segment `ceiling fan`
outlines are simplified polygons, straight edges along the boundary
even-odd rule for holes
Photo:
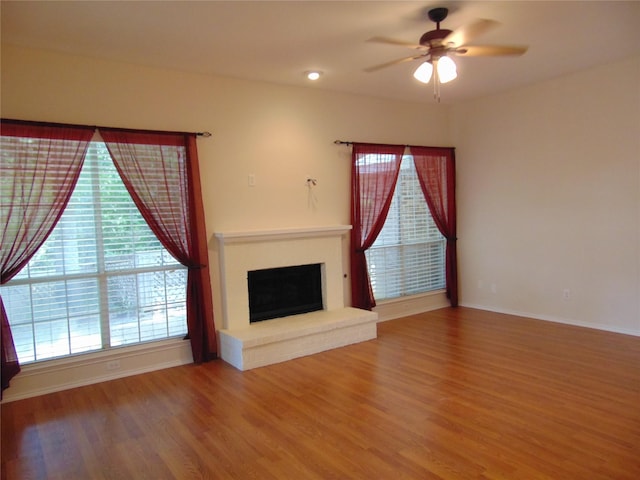
[[[434,79],[434,98],[440,100],[439,84],[449,82],[457,77],[456,66],[450,56],[515,56],[524,54],[528,47],[520,46],[468,45],[472,40],[497,26],[498,22],[492,20],[480,19],[454,30],[441,29],[440,24],[448,15],[448,8],[435,8],[428,11],[428,18],[436,24],[436,29],[424,33],[417,44],[385,37],[373,37],[367,41],[408,47],[417,50],[416,54],[366,68],[365,72],[373,72],[387,67],[406,62],[421,59],[425,60],[414,73],[415,78],[424,83],[429,83],[435,66],[436,72]]]

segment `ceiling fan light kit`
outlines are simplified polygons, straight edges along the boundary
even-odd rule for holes
[[[415,71],[413,75],[415,79],[421,82],[426,84],[430,81],[433,71],[433,66],[430,61],[426,61],[419,66]]]
[[[417,54],[365,69],[368,73],[397,64],[419,59],[424,61],[414,72],[413,77],[423,83],[429,83],[432,77],[434,82],[434,97],[439,103],[440,99],[440,84],[448,83],[457,77],[457,67],[451,56],[455,55],[464,56],[492,56],[521,55],[526,52],[527,47],[515,46],[474,46],[468,45],[474,38],[496,27],[498,23],[491,20],[481,19],[453,30],[441,29],[440,24],[448,15],[448,8],[433,8],[428,13],[429,19],[436,23],[436,29],[427,32],[422,35],[418,44],[382,37],[373,37],[368,41],[403,46],[417,50]]]
[[[442,56],[437,61],[437,69],[438,79],[440,83],[447,83],[453,80],[457,77],[457,68],[455,63],[450,57],[446,56]]]

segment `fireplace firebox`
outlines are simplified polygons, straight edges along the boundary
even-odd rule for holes
[[[322,278],[322,264],[310,264],[257,270],[247,271],[250,323],[316,311],[323,309]]]

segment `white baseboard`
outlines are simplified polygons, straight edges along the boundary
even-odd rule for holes
[[[610,325],[594,323],[590,323],[559,317],[545,315],[541,315],[529,312],[524,312],[515,310],[505,309],[463,302],[459,306],[481,310],[529,318],[537,320],[546,321],[600,330],[634,336],[640,336],[640,332],[629,329],[615,327]]]
[[[169,340],[115,349],[25,365],[21,367],[21,372],[11,380],[10,387],[3,392],[2,403],[23,399],[138,374],[191,363],[193,359],[189,340]]]

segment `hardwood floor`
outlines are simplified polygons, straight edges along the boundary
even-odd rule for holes
[[[298,479],[540,479],[603,480],[640,478],[640,338],[468,309],[446,309],[378,324],[378,339],[242,373],[221,361],[164,370],[2,405],[2,479],[7,479]]]

